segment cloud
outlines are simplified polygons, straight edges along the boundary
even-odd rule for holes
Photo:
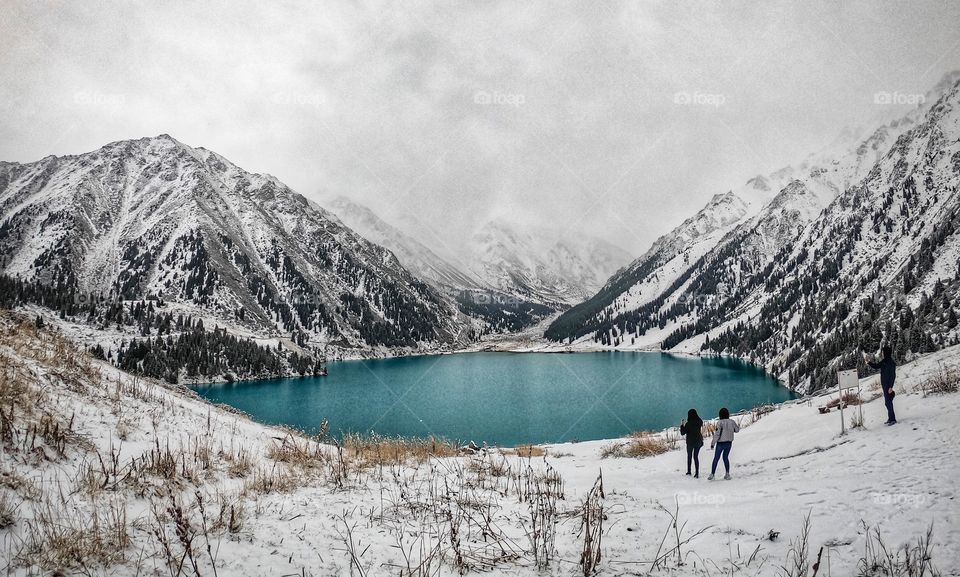
[[[712,197],[758,172],[772,170],[830,142],[842,126],[863,121],[877,91],[921,93],[957,62],[957,6],[932,2],[910,3],[712,3],[322,2],[85,3],[6,2],[0,67],[0,159],[30,161],[47,155],[84,152],[115,140],[168,133],[189,144],[214,149],[250,171],[269,172],[309,196],[344,194],[387,214],[412,210],[455,245],[489,217],[569,228],[569,234],[595,233],[637,252]]]

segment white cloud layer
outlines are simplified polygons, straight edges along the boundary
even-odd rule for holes
[[[960,66],[960,4],[945,2],[569,2],[155,2],[0,1],[0,160],[31,161],[47,155],[86,152],[111,141],[167,133],[188,144],[213,149],[249,170],[271,173],[310,197],[344,194],[385,213],[412,209],[453,244],[488,218],[561,226],[598,235],[637,252],[710,198],[759,172],[777,169],[830,142],[843,126],[869,122],[876,114],[875,92],[923,93],[947,70]]]

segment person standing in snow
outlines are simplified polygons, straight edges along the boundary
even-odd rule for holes
[[[880,362],[868,361],[868,364],[872,367],[880,370],[880,382],[883,393],[884,401],[888,415],[888,419],[885,424],[890,426],[897,423],[893,405],[893,400],[895,395],[894,386],[896,375],[896,365],[892,357],[892,348],[888,345],[883,345],[882,350],[883,359]]]
[[[686,420],[681,420],[680,433],[686,440],[687,458],[687,470],[686,475],[691,475],[691,460],[695,465],[695,470],[694,477],[699,479],[699,452],[703,444],[702,428],[703,422],[695,409],[691,408],[688,412],[688,416]]]
[[[715,449],[715,453],[710,474],[707,480],[713,480],[716,472],[717,466],[722,456],[726,473],[724,479],[731,479],[730,473],[729,456],[734,438],[735,433],[740,432],[740,427],[738,423],[730,419],[730,414],[728,408],[720,408],[718,420],[711,445],[711,449]]]

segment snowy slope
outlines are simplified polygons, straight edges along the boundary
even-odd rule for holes
[[[601,458],[604,447],[631,439],[546,446],[544,457],[519,457],[500,450],[361,468],[348,459],[349,477],[337,482],[335,450],[211,405],[182,390],[167,388],[83,359],[53,336],[5,315],[0,316],[0,362],[19,375],[20,388],[3,388],[5,404],[18,403],[0,463],[0,503],[16,504],[0,529],[0,564],[13,574],[111,575],[164,574],[184,551],[176,531],[192,540],[197,573],[242,576],[273,574],[310,576],[394,574],[428,560],[434,574],[509,576],[576,573],[583,548],[582,503],[602,473],[603,529],[597,575],[722,575],[779,576],[798,559],[809,568],[824,547],[819,575],[858,575],[874,561],[904,560],[903,547],[912,547],[933,527],[928,560],[945,575],[955,575],[960,564],[960,520],[955,502],[960,446],[956,442],[960,394],[924,396],[915,389],[943,366],[957,368],[960,350],[954,347],[899,368],[896,427],[883,427],[884,409],[872,379],[864,379],[863,426],[841,436],[838,412],[818,413],[835,395],[788,403],[763,413],[735,416],[743,427],[732,445],[732,480],[708,481],[710,449],[701,450],[701,479],[685,477],[682,446],[645,459]],[[555,530],[544,569],[537,570],[531,524],[546,503],[547,527]],[[30,451],[29,428],[43,419],[64,426],[65,436],[35,435]],[[806,551],[796,557],[805,516],[810,518]],[[877,529],[891,558],[874,557]],[[659,433],[660,438],[676,439],[676,428]],[[700,407],[702,415],[712,416],[716,407]],[[680,536],[680,555],[670,551]],[[657,570],[650,564],[665,553]]]
[[[255,330],[264,335],[301,332],[313,343],[331,343],[344,347],[416,347],[420,343],[453,343],[462,329],[458,314],[449,301],[409,274],[391,252],[362,238],[314,203],[297,194],[271,176],[248,173],[211,151],[187,146],[166,135],[154,138],[117,142],[85,155],[46,158],[29,164],[2,163],[0,171],[0,272],[81,293],[95,293],[110,299],[136,299],[152,293],[192,313],[210,314],[225,324]]]

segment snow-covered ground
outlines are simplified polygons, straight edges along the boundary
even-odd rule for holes
[[[896,403],[900,424],[886,428],[883,403],[878,398],[863,405],[864,426],[840,435],[839,413],[819,414],[834,394],[782,405],[761,417],[739,416],[744,428],[734,441],[732,480],[706,481],[711,451],[702,451],[700,480],[684,476],[685,455],[678,449],[644,459],[600,457],[615,440],[544,446],[545,454],[526,458],[498,451],[363,468],[348,462],[340,476],[334,449],[296,440],[315,455],[310,459],[285,458],[277,448],[292,442],[290,434],[205,403],[188,392],[138,380],[109,366],[79,359],[57,335],[36,332],[7,315],[0,318],[0,392],[5,410],[14,394],[26,394],[35,409],[20,408],[10,440],[0,435],[0,569],[15,575],[42,574],[32,563],[43,562],[43,574],[172,575],[167,560],[179,560],[186,550],[179,535],[187,535],[192,553],[184,558],[183,575],[457,575],[465,565],[470,575],[580,575],[583,501],[601,473],[603,488],[599,575],[789,575],[805,516],[811,517],[806,557],[812,565],[822,545],[825,549],[819,575],[855,575],[867,548],[866,526],[878,529],[893,555],[902,544],[913,544],[933,524],[932,562],[946,575],[960,575],[960,510],[956,502],[960,393],[924,396],[914,389],[944,366],[960,365],[960,348],[947,349],[900,368]],[[538,571],[534,551],[534,517],[556,529],[547,567]],[[42,421],[45,414],[69,427],[62,455],[52,445],[57,436],[35,435],[30,451],[29,423]],[[101,537],[99,557],[73,558],[53,552],[94,550],[91,536],[122,524],[126,539]],[[680,556],[670,552],[678,540],[670,514],[678,515]],[[126,511],[122,523],[109,523],[108,511]],[[871,378],[862,383],[866,397],[876,393]],[[172,467],[163,466],[166,453],[173,454]],[[715,407],[699,407],[701,414],[714,414]]]

